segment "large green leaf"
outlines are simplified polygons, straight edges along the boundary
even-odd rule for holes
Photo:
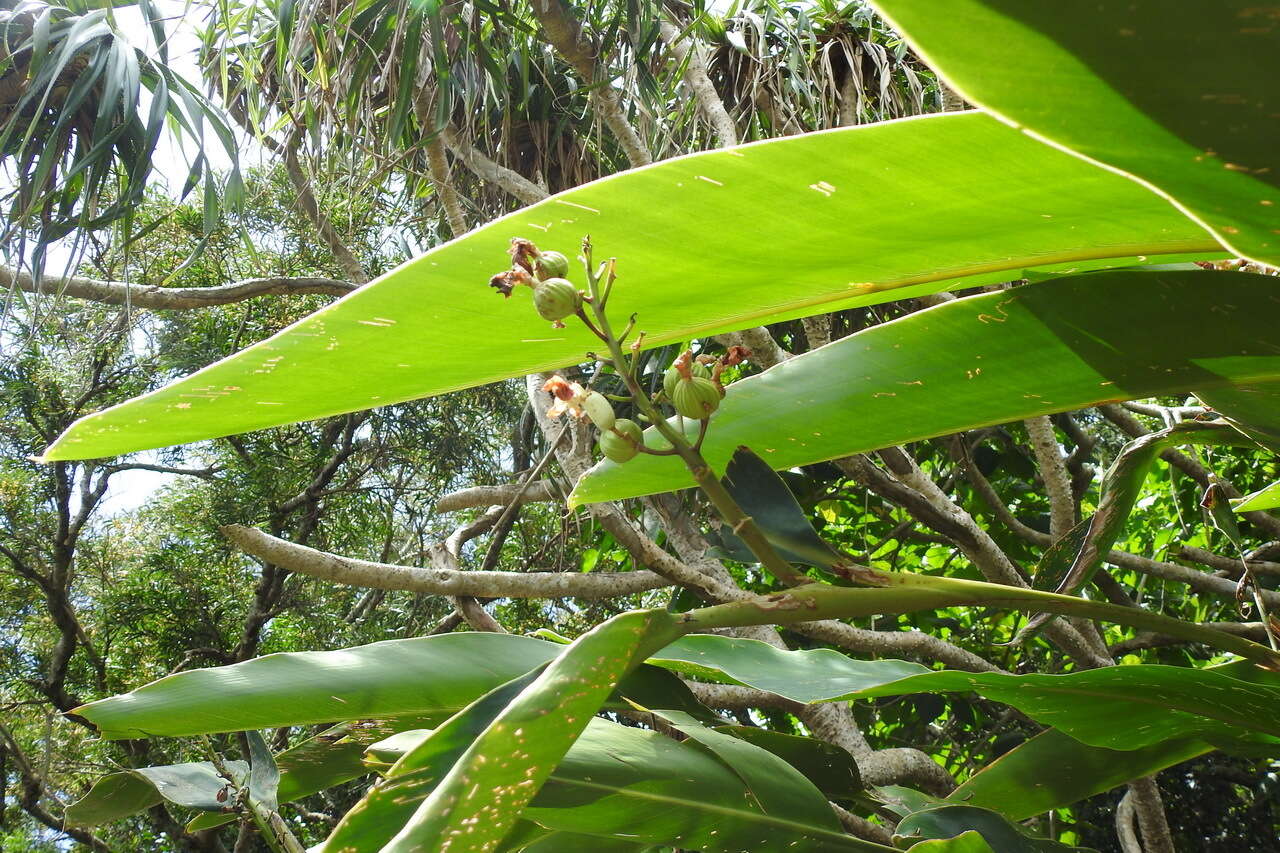
[[[1259,732],[1273,739],[1280,737],[1280,674],[1251,680],[1234,677],[1241,665],[1233,664],[1204,670],[1156,665],[1116,666],[1062,675],[932,672],[833,698],[852,699],[926,692],[971,692],[1011,705],[1041,723],[1057,727],[1072,738],[1092,746],[1128,751],[1175,739],[1199,738],[1214,741],[1257,740]]]
[[[979,673],[935,671],[904,661],[857,661],[830,650],[782,651],[757,641],[706,635],[689,635],[653,655],[651,662],[703,677],[749,685],[802,703],[833,701],[926,692],[974,692],[1018,708],[1040,722],[1057,727],[1080,742],[1099,747],[1129,751],[1170,739],[1196,737],[1213,740],[1256,740],[1259,733],[1280,738],[1280,675],[1244,661],[1206,669],[1145,665],[1120,666],[1060,675]]]
[[[657,711],[658,715],[670,723],[679,731],[717,757],[737,775],[745,785],[751,802],[764,814],[823,830],[827,840],[833,835],[843,834],[841,826],[822,792],[813,783],[782,758],[746,740],[706,727],[688,715],[677,711]],[[813,846],[820,848],[825,845],[820,842]]]
[[[1274,347],[1275,329],[1280,327],[1280,283],[1273,277],[1232,272],[1115,270],[1064,277],[950,302],[867,330],[733,384],[712,420],[702,452],[714,469],[721,471],[738,445],[748,445],[777,470],[963,430],[1111,401],[1249,382],[1260,385],[1280,379],[1280,355]],[[686,468],[672,457],[641,455],[624,465],[603,461],[581,478],[571,498],[577,504],[655,493],[693,485]]]
[[[782,733],[759,727],[738,725],[717,727],[719,731],[725,732],[774,754],[799,771],[831,800],[848,800],[858,794],[862,787],[859,769],[851,754],[843,748],[814,738]]]
[[[559,644],[517,635],[476,632],[381,642],[337,651],[272,654],[239,664],[184,672],[155,681],[128,693],[97,701],[75,709],[75,713],[94,725],[105,739],[150,736],[180,736],[350,720],[377,720],[388,717],[412,717],[417,724],[430,724],[450,716],[491,689],[550,661],[565,648]],[[696,715],[707,713],[676,678],[644,666],[627,677],[624,691],[629,698],[646,704],[680,708]]]
[[[493,689],[460,711],[433,731],[409,733],[380,742],[372,747],[366,763],[382,771],[386,777],[370,789],[356,806],[347,812],[321,847],[321,853],[380,850],[413,815],[416,809],[473,742],[538,675],[530,672]],[[389,760],[393,763],[388,769],[380,766]]]
[[[651,652],[680,636],[674,616],[663,609],[623,613],[592,629],[563,650],[532,683],[523,689],[470,744],[398,833],[382,849],[383,853],[415,853],[422,850],[488,851],[496,848],[514,825],[521,811],[533,798],[625,674]]]
[[[1057,729],[1049,729],[1006,753],[971,777],[948,797],[950,801],[996,810],[1011,820],[1022,820],[1078,801],[1210,751],[1213,746],[1193,739],[1164,741],[1134,750],[1114,750],[1089,746],[1066,735]]]
[[[824,831],[817,834],[833,846],[816,848],[810,835],[815,828],[791,817],[764,814],[749,795],[747,785],[726,763],[689,742],[678,742],[652,731],[626,726],[595,718],[571,748],[523,815],[556,833],[579,833],[594,838],[624,837],[644,845],[663,845],[679,841],[682,847],[710,851],[831,849],[861,851],[888,851],[884,847]],[[403,753],[414,744],[408,738],[376,744],[381,761]],[[585,846],[558,849],[597,849]]]
[[[110,456],[392,403],[578,362],[599,343],[577,324],[556,331],[535,315],[525,289],[506,302],[485,285],[504,265],[509,239],[520,235],[572,256],[588,233],[601,256],[619,256],[622,275],[610,303],[620,317],[636,311],[650,345],[822,311],[929,293],[968,275],[967,285],[1018,277],[1025,266],[1083,270],[1109,261],[1133,263],[1161,255],[1218,253],[1218,243],[1158,197],[1131,182],[1029,139],[986,115],[967,113],[919,118],[787,138],[683,157],[594,182],[499,219],[400,267],[271,339],[156,392],[79,421],[46,452],[48,460]]]
[[[340,651],[279,653],[228,666],[182,672],[145,685],[129,693],[89,703],[73,712],[94,724],[103,738],[114,739],[154,736],[179,736],[401,715],[450,715],[492,688],[550,661],[563,647],[527,637],[477,632],[382,642]]]
[[[968,99],[1041,138],[1134,177],[1165,194],[1240,253],[1271,264],[1280,259],[1280,112],[1276,105],[1275,82],[1280,76],[1280,37],[1275,6],[1242,0],[1225,0],[1207,5],[1101,0],[1082,8],[1007,0],[876,0],[876,4],[922,55]]]

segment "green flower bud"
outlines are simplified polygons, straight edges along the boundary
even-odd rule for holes
[[[545,280],[553,278],[563,278],[568,275],[569,265],[569,259],[561,253],[553,251],[544,251],[539,254],[536,263],[538,278]]]
[[[635,457],[639,451],[638,447],[642,440],[642,431],[639,425],[628,419],[617,419],[614,424],[614,430],[623,436],[616,435],[614,431],[602,431],[599,438],[599,446],[603,454],[609,459],[618,463],[624,463]]]
[[[615,415],[611,405],[605,396],[595,391],[589,391],[581,403],[581,408],[596,427],[602,431],[606,431],[615,426]]]
[[[536,310],[543,319],[554,322],[558,322],[576,313],[582,305],[581,294],[570,282],[562,278],[549,278],[535,285],[533,299]]]
[[[720,403],[720,391],[711,379],[696,375],[688,380],[681,378],[675,385],[671,400],[676,412],[685,417],[697,420],[704,419],[717,409]]]

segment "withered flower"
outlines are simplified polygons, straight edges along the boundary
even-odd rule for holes
[[[535,273],[535,263],[540,253],[534,243],[526,239],[513,237],[509,251],[513,266],[523,270],[531,275]]]
[[[488,284],[506,297],[510,296],[515,286],[520,285],[532,286],[532,276],[523,269],[511,269],[493,276]]]

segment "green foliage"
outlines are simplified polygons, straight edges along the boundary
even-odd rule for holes
[[[291,177],[304,130],[354,164],[405,159],[383,183],[451,208],[437,140],[475,166],[457,131],[512,143],[511,123],[547,119],[557,99],[611,129],[593,143],[581,115],[543,137],[569,143],[537,176],[562,192],[437,247],[313,315],[297,304],[120,324],[122,334],[94,336],[82,315],[17,312],[35,341],[1,376],[11,461],[0,472],[7,599],[23,616],[4,659],[32,696],[103,738],[87,754],[105,770],[64,814],[68,828],[124,820],[183,840],[168,807],[201,811],[186,827],[214,840],[230,820],[274,851],[340,851],[635,849],[892,851],[1059,851],[1089,849],[1098,794],[1221,748],[1272,770],[1280,738],[1280,659],[1267,602],[1276,602],[1267,488],[1230,508],[1227,474],[1255,488],[1273,480],[1277,434],[1274,270],[1182,267],[1240,247],[1255,260],[1271,261],[1271,177],[1264,92],[1234,57],[1199,78],[1173,64],[1192,32],[1165,14],[1104,4],[1089,15],[1013,13],[999,4],[956,0],[954,19],[909,0],[884,0],[922,56],[991,112],[923,117],[696,154],[574,187],[637,156],[617,127],[621,105],[695,86],[671,67],[640,60],[665,32],[654,9],[540,7],[455,9],[377,3],[320,15],[316,6],[288,3],[221,7],[204,56],[242,122],[257,129],[298,113],[286,142]],[[715,79],[744,75],[752,57],[791,52],[790,70],[732,82],[750,137],[818,121],[833,100],[803,88],[843,79],[836,102],[848,108],[856,58],[879,55],[882,114],[896,79],[921,84],[902,45],[857,9],[798,11],[764,3],[687,23],[711,42]],[[590,604],[555,599],[485,608],[445,584],[465,568],[529,568],[551,559],[562,569],[656,569],[678,586],[664,610],[650,595]],[[257,523],[278,539],[390,562],[426,563],[457,617],[428,597],[328,587],[262,555],[253,563],[224,550],[217,523]],[[585,240],[586,290],[551,313],[518,287],[509,302],[483,287],[511,239],[531,232],[566,255],[585,232],[617,258],[596,269]],[[209,284],[255,253],[186,213],[107,268],[163,269],[195,242],[210,251],[189,272]],[[26,755],[56,736],[18,699],[19,721],[0,727],[0,757],[15,754],[27,814],[51,828],[54,791]],[[108,533],[85,526],[113,476],[132,465],[188,477]],[[650,422],[650,437],[631,459],[589,466],[590,424],[548,427],[538,390],[555,389],[558,413]],[[799,357],[758,352],[769,370],[741,367],[741,344],[687,339],[766,322]],[[346,202],[370,272],[399,258],[378,244],[384,197]],[[372,413],[376,407],[582,362],[591,362],[522,397],[509,383]],[[352,266],[292,236],[271,246],[272,262],[293,273]],[[265,174],[261,233],[296,234],[278,175]],[[1009,76],[1022,67],[1079,92],[1091,114]],[[448,490],[468,512],[451,535],[420,502]],[[683,377],[698,352],[702,405],[690,406],[684,378],[662,391],[671,344]],[[516,242],[500,291],[538,274],[535,248]],[[153,463],[80,459],[198,441]],[[933,306],[876,304],[979,286],[992,290]],[[1168,96],[1115,46],[1149,47]],[[955,30],[967,26],[999,37],[1000,67]],[[839,311],[845,339],[824,346],[815,310]],[[1114,404],[1155,396],[1157,431]],[[703,497],[719,519],[715,552],[702,539]],[[667,139],[696,138],[697,121],[673,118]],[[506,487],[462,500],[457,489],[502,478]],[[305,826],[318,792],[334,825]],[[520,43],[501,58],[484,45],[511,32]],[[790,118],[777,104],[781,79],[796,86]],[[1251,596],[1257,623],[1241,626],[1232,610]],[[1186,124],[1207,93],[1216,121]],[[76,729],[56,745],[67,756],[90,734]],[[1146,556],[1191,557],[1216,574]],[[200,735],[203,758],[189,745],[148,741]],[[45,469],[16,460],[46,444]],[[502,633],[493,614],[541,634]],[[1143,817],[1144,841],[1158,848],[1160,827]],[[556,52],[519,41],[542,29]],[[1111,601],[1075,596],[1092,580]],[[929,793],[873,781],[906,777]],[[636,60],[620,84],[603,71]],[[222,666],[180,672],[202,656]],[[1099,484],[1088,461],[1112,463]],[[1212,408],[1171,404],[1190,393]],[[466,543],[491,530],[486,552]],[[1220,12],[1217,33],[1241,26]]]

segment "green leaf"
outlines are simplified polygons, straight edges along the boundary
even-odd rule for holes
[[[1008,0],[877,0],[876,4],[926,60],[967,99],[1044,140],[1126,174],[1165,195],[1240,254],[1273,264],[1280,259],[1280,174],[1280,115],[1274,108],[1274,82],[1280,75],[1273,8],[1242,0],[1228,0],[1197,9],[1193,21],[1172,13],[1166,4],[1105,0],[1082,10]]]
[[[979,673],[933,671],[905,661],[857,661],[830,650],[784,651],[756,641],[707,635],[689,635],[654,654],[650,662],[695,675],[752,686],[803,703],[833,701],[927,692],[973,692],[1010,705],[1088,745],[1129,751],[1170,739],[1193,737],[1251,741],[1260,733],[1280,737],[1280,675],[1244,661],[1206,669],[1194,669],[1154,665],[1128,665],[1060,675]],[[872,590],[847,590],[831,587],[843,596]]]
[[[126,694],[89,703],[73,711],[94,725],[105,739],[190,735],[330,722],[338,720],[405,715],[450,715],[492,688],[550,661],[562,647],[527,637],[476,632],[382,642],[340,651],[279,653],[228,666],[182,672],[151,683]]]
[[[245,733],[250,748],[250,771],[248,781],[249,797],[253,803],[269,811],[276,811],[279,805],[278,792],[281,779],[281,772],[272,755],[269,747],[259,731],[252,730]]]
[[[909,853],[995,853],[980,833],[975,830],[970,830],[948,839],[941,839],[922,841],[912,845],[909,849]]]
[[[89,792],[67,806],[64,816],[66,824],[74,826],[93,826],[122,819],[145,810],[163,801],[155,786],[145,778],[130,772],[119,772],[100,777],[93,784]]]
[[[272,654],[239,664],[183,672],[158,680],[128,693],[90,703],[74,710],[108,739],[148,736],[180,736],[359,719],[363,722],[351,732],[365,732],[358,740],[365,743],[396,731],[444,720],[488,691],[550,661],[565,648],[560,644],[516,635],[476,632],[381,642],[338,651]],[[675,707],[702,718],[714,719],[680,680],[654,667],[640,667],[628,675],[621,690],[628,699],[645,705]],[[609,707],[631,707],[621,699],[611,699]]]
[[[1280,480],[1238,500],[1233,501],[1233,509],[1238,512],[1272,509],[1280,507]]]
[[[827,835],[843,833],[842,827],[822,792],[806,777],[780,757],[747,741],[702,725],[690,716],[677,711],[655,711],[659,716],[667,720],[678,730],[716,756],[738,776],[745,785],[751,802],[764,814],[825,830]]]
[[[976,773],[949,795],[951,801],[995,810],[1012,820],[1022,820],[1078,801],[1213,750],[1209,744],[1191,739],[1169,740],[1132,750],[1115,750],[1089,746],[1066,735],[1057,729],[1049,729],[1003,755]]]
[[[1119,666],[1059,675],[934,672],[835,697],[831,701],[926,692],[972,692],[1015,707],[1042,724],[1054,726],[1073,738],[1091,746],[1132,751],[1168,740],[1190,738],[1252,741],[1258,733],[1280,737],[1280,674],[1261,672],[1249,674],[1252,681],[1237,677],[1241,664],[1204,669],[1150,665]]]
[[[895,831],[895,843],[917,839],[950,839],[969,832],[977,832],[991,849],[1002,853],[1066,853],[1070,851],[1082,851],[1087,848],[1071,847],[1052,840],[1033,837],[994,811],[970,806],[946,805],[915,812],[902,819]],[[959,850],[974,849],[962,845]]]
[[[358,804],[343,817],[322,846],[321,852],[381,850],[413,815],[416,809],[469,747],[518,695],[537,678],[538,673],[530,672],[495,688],[470,704],[430,733],[410,734],[380,742],[369,749],[370,764],[376,766],[390,758],[393,762],[384,779],[370,789]]]
[[[1280,358],[1273,346],[1275,328],[1280,327],[1280,306],[1274,277],[1233,272],[1116,270],[1063,277],[954,301],[869,329],[730,385],[727,396],[712,419],[702,453],[714,469],[721,470],[738,446],[749,445],[777,470],[973,428],[1089,406],[1097,403],[1244,383],[1275,383],[1280,377]],[[693,484],[686,468],[669,457],[641,455],[622,466],[604,460],[578,482],[570,501],[576,505],[673,490]]]
[[[677,742],[658,733],[594,718],[522,815],[555,833],[581,833],[596,839],[623,838],[644,845],[675,845],[709,851],[767,850],[771,849],[885,851],[890,848],[831,834],[824,829],[817,834],[835,847],[812,847],[813,840],[803,841],[817,828],[785,817],[763,814],[749,795],[746,783],[722,761],[689,741]],[[412,744],[406,739],[377,745],[381,759],[389,758]],[[513,844],[519,829],[505,841],[509,849],[522,849]],[[560,849],[597,849],[587,846]]]
[[[852,756],[847,750],[813,738],[787,734],[753,726],[721,726],[717,729],[772,753],[793,767],[814,784],[828,799],[848,800],[862,789],[859,770]]]
[[[786,484],[773,469],[747,447],[737,447],[728,464],[722,482],[732,497],[785,559],[829,570],[848,559],[819,536],[813,528],[803,510]],[[735,534],[722,527],[719,534],[722,540]]]
[[[511,829],[519,815],[623,677],[643,656],[679,636],[672,615],[661,609],[620,614],[580,637],[562,653],[491,722],[434,788],[401,831],[383,847],[384,853],[405,853],[422,850],[487,850],[496,847]]]
[[[97,825],[130,816],[165,800],[177,805],[209,812],[221,813],[233,804],[234,793],[228,792],[228,782],[211,762],[198,762],[133,769],[108,775],[97,780],[85,796],[68,806],[65,820],[72,825]],[[237,784],[244,784],[249,774],[249,766],[246,762],[230,760],[223,763]]]
[[[732,684],[747,685],[781,695],[803,703],[828,700],[834,697],[929,672],[929,668],[916,663],[897,660],[857,660],[830,649],[790,651],[778,649],[761,641],[708,634],[690,634],[667,646],[650,657],[649,663],[689,675]]]
[[[413,718],[395,718],[388,720],[362,720],[356,723],[334,726],[273,757],[281,775],[276,795],[281,803],[292,802],[320,791],[369,774],[370,770],[362,761],[366,744],[414,724]],[[237,820],[237,815],[202,814],[187,823],[187,830],[193,832],[222,825]]]
[[[1170,255],[1217,256],[1219,244],[1162,200],[1131,182],[1029,139],[984,114],[958,113],[848,128],[690,155],[596,181],[511,214],[423,255],[264,342],[142,398],[91,415],[72,426],[46,453],[46,459],[94,458],[193,441],[398,402],[580,362],[599,342],[581,327],[553,330],[534,313],[524,290],[504,302],[485,283],[505,265],[509,240],[520,235],[572,256],[587,233],[602,256],[618,256],[622,276],[610,302],[620,317],[636,312],[650,346],[825,311],[920,295],[944,288],[1017,278],[1025,267],[1084,269]]]

